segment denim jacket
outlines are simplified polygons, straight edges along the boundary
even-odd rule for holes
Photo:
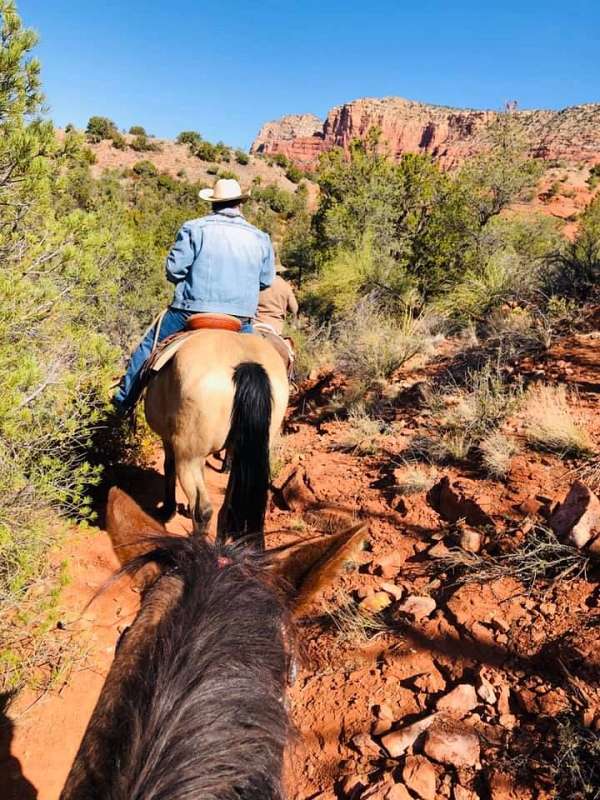
[[[229,208],[185,223],[180,229],[175,243],[166,260],[166,274],[169,281],[175,284],[175,292],[171,307],[196,312],[220,312],[242,317],[254,317],[257,309],[259,290],[270,286],[275,276],[274,257],[270,236],[247,222],[238,210]]]

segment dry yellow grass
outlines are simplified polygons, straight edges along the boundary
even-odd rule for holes
[[[510,469],[511,460],[518,451],[516,443],[504,434],[499,431],[494,431],[482,439],[478,446],[481,454],[483,468],[489,476],[498,479],[504,478]]]
[[[524,415],[525,437],[532,448],[554,453],[562,457],[590,457],[595,451],[594,443],[577,406],[577,398],[573,396],[569,397],[564,386],[539,385],[529,391]]]

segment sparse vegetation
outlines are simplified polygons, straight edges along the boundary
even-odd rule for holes
[[[537,525],[528,533],[524,543],[511,552],[496,556],[482,555],[467,552],[459,548],[452,549],[449,553],[436,561],[437,567],[442,571],[451,573],[455,584],[476,583],[485,583],[507,577],[512,577],[522,582],[525,587],[532,588],[539,580],[550,580],[555,584],[564,581],[574,581],[586,575],[590,565],[590,559],[585,553],[571,545],[560,542],[554,533],[550,529]]]
[[[371,455],[379,451],[381,447],[383,435],[389,431],[389,427],[382,420],[371,417],[367,412],[363,405],[357,404],[351,408],[348,414],[347,423],[344,427],[343,437],[335,449],[346,450],[358,455]]]
[[[302,171],[297,167],[294,164],[290,164],[286,170],[285,175],[291,182],[295,183],[299,183],[303,179],[304,175]]]
[[[242,165],[246,165],[250,163],[250,158],[249,154],[242,150],[239,149],[235,151],[235,159],[238,164]]]
[[[430,351],[433,339],[431,331],[432,319],[414,314],[407,309],[401,319],[393,319],[380,311],[373,302],[363,302],[349,315],[340,319],[335,331],[334,357],[337,365],[345,374],[370,388],[376,381],[389,379],[394,372],[414,356]]]
[[[600,182],[600,162],[591,167],[589,176],[587,181],[589,188],[593,190]]]
[[[600,738],[597,733],[583,726],[574,714],[562,714],[556,721],[554,733],[556,744],[551,771],[559,797],[570,798],[574,800],[597,800],[600,796]]]
[[[522,398],[522,388],[519,382],[507,383],[495,365],[486,361],[479,371],[468,370],[461,386],[453,380],[428,389],[425,395],[425,402],[430,411],[432,422],[427,433],[418,435],[410,444],[406,455],[436,464],[465,461],[477,449],[481,457],[484,468],[492,477],[503,477],[514,453],[510,441],[499,432],[499,428],[509,415],[517,410]]]
[[[144,127],[139,125],[135,125],[130,127],[129,131],[129,135],[146,137],[147,133]]]
[[[519,450],[515,442],[500,431],[496,430],[488,434],[479,442],[478,446],[481,456],[482,465],[486,473],[491,477],[495,479],[504,479],[508,473],[511,465],[512,460]]]
[[[159,144],[150,140],[145,133],[136,136],[130,144],[130,147],[137,152],[151,152],[149,151],[157,152],[161,149]]]
[[[112,139],[118,132],[116,124],[111,120],[105,117],[99,116],[92,116],[89,120],[86,129],[86,134],[89,141],[95,143],[107,139]]]
[[[183,131],[178,135],[176,140],[178,144],[186,144],[190,145],[194,147],[202,141],[202,136],[198,132],[194,131]]]
[[[438,474],[434,471],[425,469],[417,464],[405,461],[402,467],[396,470],[396,475],[395,490],[398,494],[405,495],[409,495],[427,492],[433,485]]]
[[[388,626],[380,616],[363,609],[349,597],[339,595],[335,605],[330,605],[328,612],[329,619],[336,629],[341,640],[357,645],[364,643],[386,630]]]
[[[581,417],[576,411],[577,401],[573,395],[570,399],[564,386],[539,385],[530,390],[524,415],[525,435],[528,442],[535,449],[554,453],[563,458],[572,457],[581,458],[590,456],[595,452],[594,444]]]

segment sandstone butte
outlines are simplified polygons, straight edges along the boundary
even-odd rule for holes
[[[485,147],[484,129],[498,115],[496,111],[452,108],[421,103],[395,97],[378,99],[364,98],[332,108],[324,122],[313,114],[288,115],[264,125],[252,145],[251,152],[258,154],[282,153],[299,166],[308,169],[314,166],[320,153],[335,147],[347,148],[352,140],[364,138],[373,127],[381,129],[381,146],[397,159],[404,153],[428,153],[444,167],[449,169]],[[586,104],[566,108],[562,110],[527,110],[514,112],[523,122],[532,156],[544,159],[594,164],[600,161],[600,104]]]

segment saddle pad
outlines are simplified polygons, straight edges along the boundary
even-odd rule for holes
[[[144,371],[148,371],[157,372],[170,361],[186,340],[202,331],[199,330],[193,330],[179,333],[167,338],[160,343],[155,351],[150,356],[145,364]]]

